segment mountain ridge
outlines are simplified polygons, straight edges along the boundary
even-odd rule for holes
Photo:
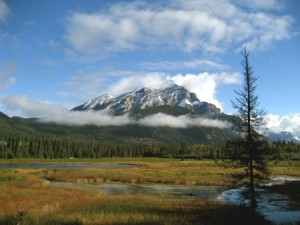
[[[225,144],[228,139],[232,138],[233,134],[230,128],[225,128],[205,126],[170,127],[166,126],[149,126],[135,123],[121,126],[111,126],[84,125],[78,126],[63,124],[52,122],[43,123],[37,118],[30,118],[26,119],[19,117],[10,117],[0,112],[0,138],[11,133],[18,133],[26,136],[31,135],[50,135],[79,138],[91,138],[103,142],[123,143],[134,142],[141,143],[145,142],[150,143],[184,143]],[[222,113],[221,110],[212,104],[199,100],[195,94],[180,86],[175,85],[162,89],[153,89],[145,87],[124,93],[115,97],[107,94],[99,96],[90,100],[79,106],[75,107],[70,110],[77,111],[88,111],[92,110],[96,112],[102,110],[106,111],[113,116],[118,115],[127,114],[135,120],[138,121],[149,116],[165,114],[180,118],[184,116],[191,119],[198,118],[202,118],[207,119],[212,122],[219,120],[231,122],[235,116]],[[296,141],[288,134],[283,132],[280,138],[271,135],[269,139],[275,141],[283,137],[289,141]],[[90,116],[95,114],[88,114]]]
[[[221,110],[214,105],[210,103],[205,102],[198,99],[195,93],[189,91],[183,87],[178,85],[174,85],[163,89],[156,89],[145,87],[124,93],[115,97],[107,94],[99,96],[93,99],[71,109],[71,110],[76,111],[81,111],[94,110],[92,111],[106,110],[112,113],[122,113],[156,107],[159,106],[177,106],[189,109],[190,111],[199,113],[200,114],[208,114],[206,115],[220,114]]]

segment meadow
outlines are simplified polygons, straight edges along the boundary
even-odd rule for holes
[[[210,185],[225,186],[229,184],[229,175],[234,169],[219,167],[214,161],[206,160],[185,160],[150,158],[104,158],[102,159],[68,159],[52,160],[30,159],[1,160],[1,164],[10,163],[14,164],[27,163],[79,163],[132,164],[137,167],[117,169],[12,169],[0,170],[0,224],[34,224],[75,224],[168,224],[270,224],[260,216],[251,214],[248,209],[240,206],[233,206],[220,202],[198,199],[194,200],[175,199],[163,192],[158,196],[142,195],[108,195],[100,190],[94,190],[56,187],[49,185],[50,181],[94,183],[128,183],[188,185]],[[271,176],[300,176],[300,161],[281,161],[271,163]]]

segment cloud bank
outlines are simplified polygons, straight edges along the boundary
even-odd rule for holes
[[[10,96],[6,97],[2,100],[4,105],[10,110],[21,113],[24,116],[41,118],[40,122],[49,122],[79,126],[87,125],[106,126],[114,126],[137,125],[152,127],[166,127],[177,128],[200,127],[213,127],[223,129],[230,128],[231,124],[225,121],[208,119],[197,117],[191,117],[187,115],[183,115],[177,117],[161,113],[148,116],[138,120],[131,117],[127,114],[119,116],[113,116],[104,111],[96,111],[98,112],[90,111],[81,112],[75,111],[69,111],[57,104],[49,102],[44,102],[32,99],[24,95],[22,96]],[[285,116],[281,116],[272,114],[267,115],[267,128],[271,131],[277,133],[284,131],[290,132],[300,141],[300,114],[293,114]]]
[[[169,115],[161,113],[159,113],[154,115],[148,116],[138,121],[138,124],[146,126],[157,127],[162,127],[167,126],[165,127],[180,128],[185,128],[194,126],[199,127],[213,127],[223,129],[228,128],[231,126],[229,122],[219,120],[215,120],[203,118],[194,118],[184,115],[176,117]]]
[[[104,111],[69,111],[53,103],[37,101],[32,99],[27,96],[10,96],[3,99],[3,101],[7,108],[11,110],[19,110],[24,115],[28,117],[39,117],[41,122],[51,122],[60,124],[64,124],[80,126],[86,125],[107,126],[114,126],[137,125],[155,127],[168,127],[177,128],[200,127],[211,127],[223,129],[231,127],[229,123],[225,121],[207,119],[203,118],[192,117],[185,115],[177,117],[161,113],[153,115],[137,120],[131,117],[127,114],[119,116],[113,116]]]
[[[66,30],[64,38],[70,47],[66,50],[69,55],[84,54],[96,55],[114,52],[119,52],[142,48],[150,48],[174,49],[186,52],[192,52],[198,50],[210,53],[222,53],[228,50],[235,50],[239,49],[245,45],[250,49],[263,49],[271,46],[278,41],[289,39],[292,33],[291,27],[293,20],[291,16],[274,13],[274,10],[280,10],[281,6],[278,0],[266,0],[262,1],[256,0],[250,3],[244,0],[234,1],[236,0],[191,0],[187,1],[177,0],[169,0],[162,3],[149,3],[139,1],[121,2],[91,13],[77,11],[69,14],[66,20]]]

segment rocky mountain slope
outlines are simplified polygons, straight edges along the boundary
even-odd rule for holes
[[[201,114],[212,115],[221,113],[220,109],[214,105],[209,103],[200,101],[195,94],[190,92],[182,86],[175,85],[164,89],[151,89],[146,87],[136,90],[125,93],[115,97],[106,94],[95,98],[83,104],[72,109],[73,110],[83,111],[88,110],[107,110],[113,113],[122,113],[127,112],[147,109],[156,107],[165,106],[180,107],[188,109],[189,111]]]
[[[98,126],[94,125],[74,126],[55,123],[41,123],[39,119],[35,118],[26,119],[18,117],[10,117],[0,112],[0,138],[8,135],[15,134],[26,136],[35,135],[46,135],[68,137],[73,137],[77,139],[90,139],[110,143],[192,143],[215,144],[225,144],[227,140],[233,136],[230,128],[225,129],[207,126],[192,126],[184,128],[177,128],[165,126],[144,126],[140,124],[134,124],[123,126]],[[136,120],[160,113],[170,115],[177,117],[185,115],[189,118],[199,118],[203,117],[213,121],[214,119],[231,122],[234,116],[223,114],[219,108],[209,103],[201,101],[195,94],[180,86],[175,85],[164,89],[152,89],[145,87],[122,94],[116,97],[105,95],[100,96],[72,109],[75,111],[103,110],[107,111],[113,115],[119,115],[125,113]],[[279,136],[273,134],[267,133],[268,138],[273,141],[281,140],[296,141],[290,134],[284,133]]]

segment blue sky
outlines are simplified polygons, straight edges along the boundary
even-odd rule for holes
[[[214,103],[226,113],[234,113],[230,101],[235,98],[234,90],[239,90],[242,70],[240,50],[246,45],[252,52],[250,60],[255,75],[259,76],[257,92],[259,96],[261,106],[269,112],[269,129],[290,131],[300,137],[300,106],[299,101],[300,91],[299,87],[300,79],[299,61],[300,49],[300,1],[296,0],[188,0],[140,1],[68,0],[60,1],[28,0],[24,1],[14,0],[0,0],[0,110],[10,115],[33,116],[41,116],[28,108],[37,103],[46,108],[51,104],[67,109],[78,105],[94,97],[107,93],[114,95],[146,85],[157,87],[167,81],[182,85],[197,94],[200,100]]]

